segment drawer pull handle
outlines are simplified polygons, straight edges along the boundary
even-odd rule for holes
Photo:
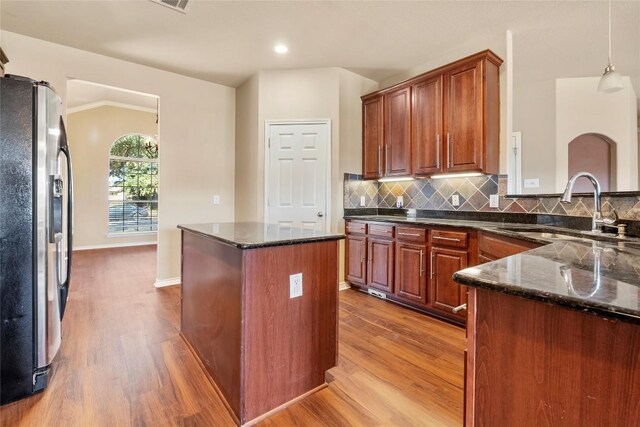
[[[422,235],[418,233],[410,233],[400,232],[397,234],[407,236],[412,236],[419,237]]]
[[[463,310],[467,310],[467,304],[465,303],[461,305],[456,307],[452,308],[452,312],[455,313],[457,313]]]
[[[436,153],[436,167],[437,169],[441,169],[441,162],[440,157],[441,157],[440,153],[441,149],[441,138],[439,133],[437,134]]]
[[[450,241],[461,242],[461,240],[457,238],[452,238],[436,236],[433,236],[434,239],[444,240],[446,241]]]
[[[435,254],[432,250],[430,260],[430,275],[433,280],[434,274],[434,258]]]

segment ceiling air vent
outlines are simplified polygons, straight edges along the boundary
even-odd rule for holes
[[[165,6],[177,11],[184,13],[186,13],[186,9],[189,2],[189,0],[149,0],[151,1],[158,4]]]

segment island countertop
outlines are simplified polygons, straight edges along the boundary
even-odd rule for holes
[[[297,244],[324,241],[339,240],[346,238],[343,234],[326,232],[257,222],[227,222],[225,223],[206,223],[182,225],[178,225],[179,229],[215,239],[240,249],[246,249]]]
[[[640,324],[640,250],[624,243],[614,244],[603,242],[585,241],[559,241],[512,256],[456,272],[453,277],[457,282],[469,286],[487,289],[562,306],[599,315],[608,318],[614,318]]]

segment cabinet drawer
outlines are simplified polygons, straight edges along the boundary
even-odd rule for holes
[[[377,236],[386,238],[390,238],[390,239],[394,237],[394,226],[390,225],[374,224],[369,224],[368,229],[368,234],[372,236]]]
[[[478,246],[480,257],[496,260],[526,251],[540,246],[542,245],[532,242],[524,241],[504,236],[499,236],[480,232],[478,240]]]
[[[365,223],[348,221],[345,228],[347,234],[366,234],[367,228],[367,224]]]
[[[396,229],[396,237],[398,240],[412,242],[418,242],[422,243],[426,242],[427,236],[427,230],[423,228],[409,227],[405,227],[398,226]]]
[[[468,234],[467,232],[440,230],[435,229],[431,233],[431,241],[432,245],[439,246],[443,246],[459,248],[467,248]]]

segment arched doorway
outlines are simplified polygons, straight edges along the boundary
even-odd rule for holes
[[[568,175],[571,176],[579,172],[589,172],[596,176],[601,185],[602,191],[615,191],[616,187],[616,143],[609,138],[603,135],[595,133],[586,133],[575,138],[569,143],[568,152]],[[575,183],[574,191],[579,192],[591,192],[593,189],[592,184],[585,180],[580,180]]]

